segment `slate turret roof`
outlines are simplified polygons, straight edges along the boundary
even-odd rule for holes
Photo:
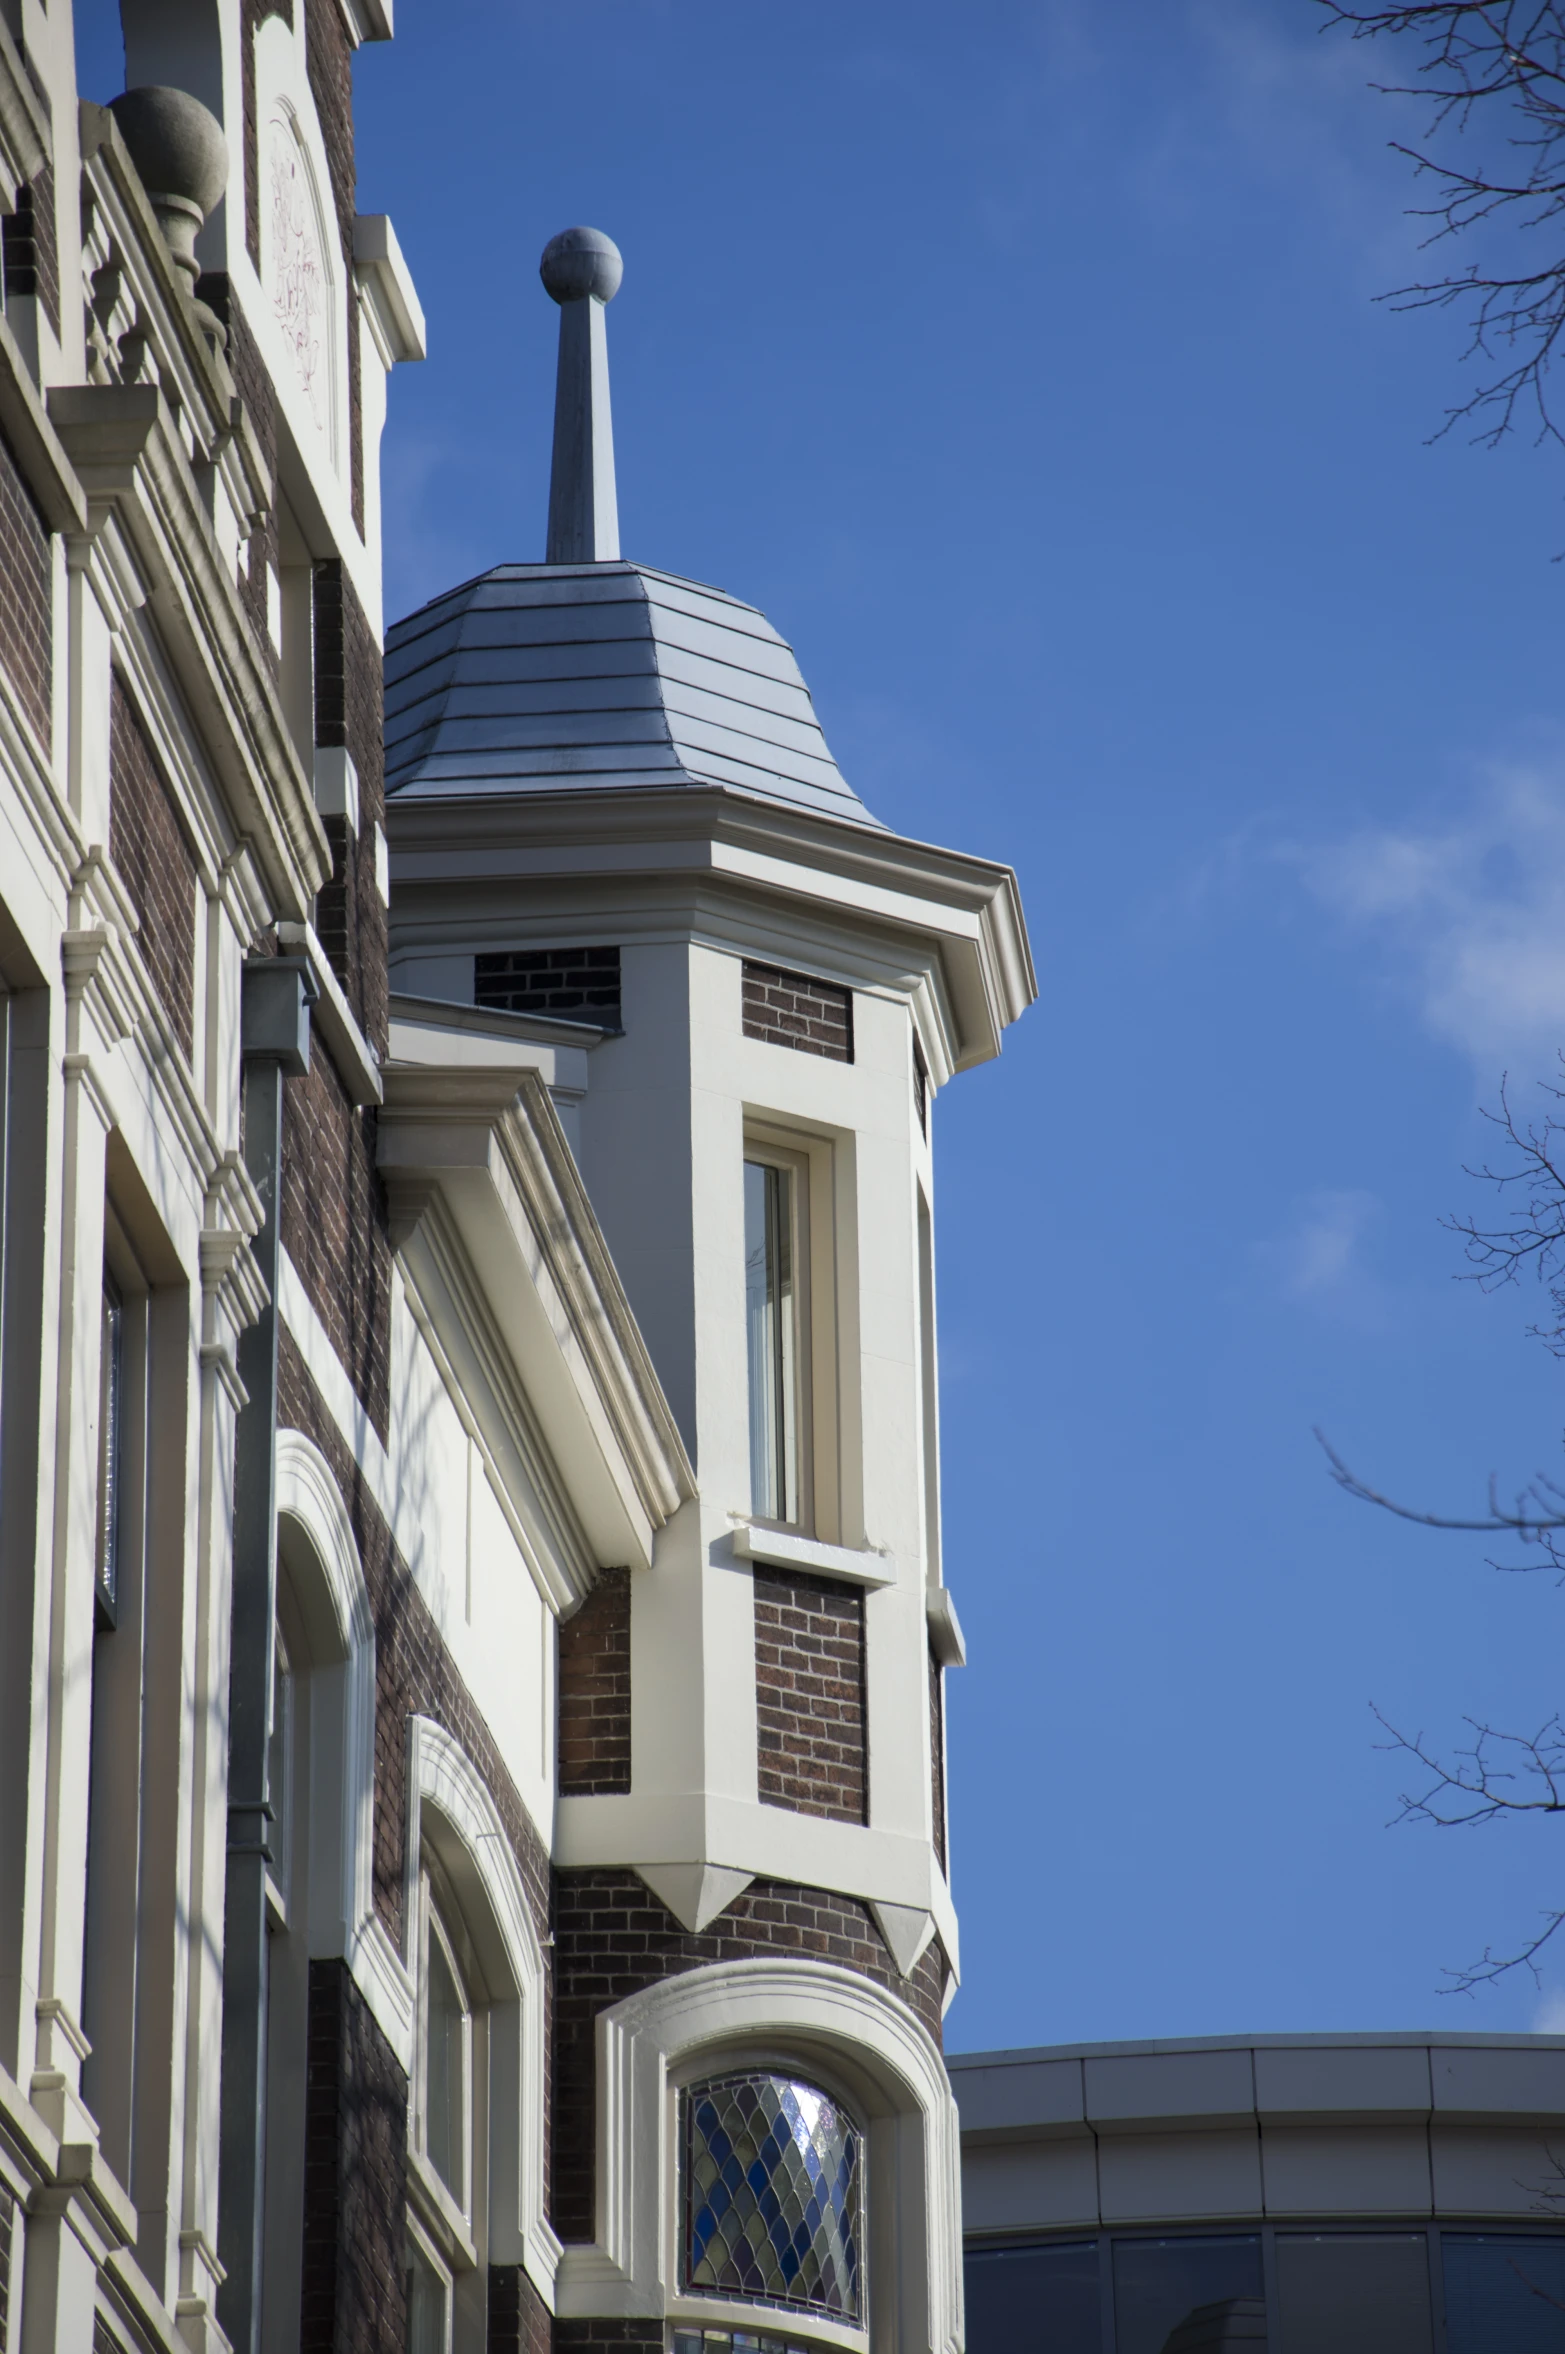
[[[401,796],[432,796],[712,786],[861,823],[878,824],[846,782],[830,753],[792,651],[758,610],[717,589],[621,560],[568,565],[503,564],[438,598],[388,631],[385,662],[387,791]]]

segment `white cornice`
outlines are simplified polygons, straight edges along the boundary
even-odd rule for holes
[[[1037,985],[1016,879],[1010,868],[848,822],[716,790],[682,788],[671,791],[393,797],[388,807],[397,950],[438,941],[467,946],[518,890],[547,884],[552,896],[662,906],[693,895],[719,924],[726,904],[735,918],[735,945],[754,946],[755,913],[768,908],[782,953],[800,922],[836,937],[851,960],[855,936],[883,969],[887,986],[900,963],[912,988],[918,966],[937,965],[950,1068],[966,1068],[998,1053],[1002,1031],[1035,1000]]]
[[[182,441],[162,394],[155,386],[60,387],[50,394],[49,413],[87,493],[92,534],[117,519],[148,584],[147,606],[227,801],[236,832],[248,837],[280,915],[306,921],[311,898],[332,870],[329,848],[283,714],[277,688],[259,650],[220,552]]]
[[[390,1199],[393,1238],[403,1249],[437,1202],[449,1261],[445,1288],[465,1351],[499,1342],[565,1490],[573,1497],[598,1567],[650,1562],[653,1534],[694,1490],[694,1474],[541,1077],[529,1070],[388,1065],[383,1069],[384,1103],[378,1123],[378,1158]],[[465,1306],[452,1280],[451,1237],[483,1279]]]
[[[352,1102],[360,1106],[380,1103],[382,1094],[379,1063],[357,1022],[312,924],[281,922],[277,926],[278,945],[308,958],[317,991],[311,1018],[324,1039],[338,1074]]]

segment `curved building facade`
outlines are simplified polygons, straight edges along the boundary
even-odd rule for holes
[[[1100,2044],[959,2055],[949,2065],[961,2112],[969,2354],[1207,2354],[1240,2346],[1277,2354],[1558,2354],[1565,2345],[1565,2037],[1413,2033]]]

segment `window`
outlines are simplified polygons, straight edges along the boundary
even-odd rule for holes
[[[751,1510],[758,1518],[797,1523],[800,1513],[799,1351],[795,1171],[775,1163],[747,1159],[744,1170],[745,1255],[751,1490]]]
[[[310,1805],[312,1703],[315,1678],[305,1607],[295,1582],[301,1548],[287,1524],[279,1526],[277,1594],[267,1772],[270,1859],[266,1872],[266,2100],[263,2164],[263,2257],[261,2281],[261,2354],[285,2354],[297,2347],[303,2228],[300,2161],[306,2138],[309,1985],[311,1840],[323,1830]]]
[[[1183,2325],[1192,2325],[1188,2341],[1180,2339],[1178,2354],[1201,2345],[1200,2323],[1209,2324],[1209,2342],[1221,2343],[1219,2324],[1265,2321],[1261,2248],[1258,2236],[1117,2241],[1113,2250],[1113,2286],[1116,2354],[1163,2354]]]
[[[122,2183],[130,2187],[136,2138],[138,2006],[138,1964],[148,1918],[144,1847],[150,1830],[164,1828],[164,1787],[154,1799],[149,1783],[155,1771],[142,1739],[146,1678],[156,1672],[149,1648],[148,1580],[157,1570],[147,1544],[150,1463],[147,1440],[152,1305],[144,1271],[111,1205],[107,1205],[100,1303],[88,1774],[87,1859],[81,2022],[91,2048],[83,2066],[81,2091],[99,2126],[100,2146]]]
[[[106,1268],[103,1279],[100,1339],[99,1398],[99,1474],[95,1596],[98,1630],[112,1629],[117,1621],[122,1499],[121,1458],[125,1342],[123,1302],[119,1288]]]
[[[419,1877],[416,1928],[418,1965],[407,2232],[409,2354],[449,2354],[453,2346],[467,2346],[482,2318],[482,2298],[469,2310],[484,2265],[486,2180],[483,2160],[488,2119],[476,2111],[487,2098],[487,2017],[472,1948],[440,1862],[426,1849]]]
[[[407,2295],[407,2354],[451,2354],[452,2338],[451,2284],[447,2272],[417,2228],[410,2226],[406,2251]]]
[[[1005,2347],[1007,2354],[1102,2354],[1102,2306],[1098,2247],[1095,2241],[970,2250],[965,2263],[968,2344],[981,2354]]]
[[[448,1938],[433,1908],[429,1914],[424,2025],[424,2152],[460,2210],[466,2210],[471,2019]]]
[[[1565,2242],[1557,2237],[1443,2234],[1442,2240],[1448,2354],[1565,2354]]]
[[[682,2158],[684,2174],[683,2285],[690,2292],[801,2310],[852,2323],[861,2319],[861,2136],[840,2105],[822,2089],[786,2075],[758,2072],[732,2076],[690,2088],[683,2096]]]

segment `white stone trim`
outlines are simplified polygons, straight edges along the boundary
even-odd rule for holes
[[[767,1565],[798,1569],[808,1573],[874,1587],[895,1585],[898,1578],[898,1563],[887,1551],[826,1543],[763,1524],[740,1520],[733,1530],[732,1551],[737,1558]]]
[[[561,2248],[544,2208],[545,1963],[520,1871],[491,1792],[460,1745],[432,1719],[414,1715],[408,1724],[408,1793],[403,1920],[415,1918],[422,1844],[428,1838],[451,1881],[486,1982],[490,2053],[488,2258],[491,2263],[520,2263],[552,2312]]]
[[[276,1511],[302,1530],[318,1573],[316,1595],[300,1601],[325,1606],[334,1633],[338,1656],[312,1662],[311,1839],[308,1933],[312,1958],[342,1958],[405,2073],[412,2066],[413,1988],[394,1945],[374,1909],[372,1860],[376,1680],[374,1622],[360,1558],[343,1498],[325,1458],[306,1435],[286,1428],[278,1433],[276,1455]]]
[[[597,2238],[592,2250],[567,2249],[560,2265],[557,2310],[562,2315],[664,2316],[679,2300],[676,2289],[677,2187],[670,2088],[702,2071],[765,2056],[820,2068],[854,2100],[869,2129],[868,2337],[872,2354],[956,2354],[962,2343],[960,2179],[957,2116],[939,2050],[912,2012],[874,1983],[833,1965],[765,1958],[705,1967],[660,1983],[601,2014],[597,2023]]]

